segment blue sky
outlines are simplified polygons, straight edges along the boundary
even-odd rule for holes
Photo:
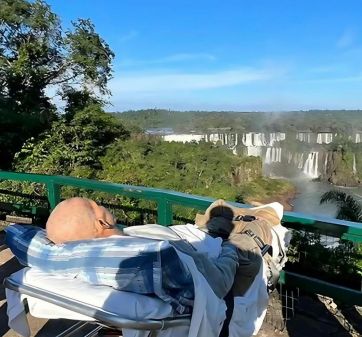
[[[114,78],[110,83],[112,107],[108,110],[120,111],[143,108],[166,108],[182,110],[295,110],[316,108],[321,109],[362,109],[362,1],[318,0],[151,0],[79,0],[75,1],[51,0],[50,4],[65,26],[69,26],[71,20],[78,18],[90,18],[100,34],[108,43],[116,55],[114,62]]]

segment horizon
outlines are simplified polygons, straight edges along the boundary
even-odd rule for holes
[[[179,110],[167,108],[159,108],[149,108],[131,109],[120,111],[113,111],[107,110],[108,113],[116,113],[135,112],[146,111],[151,110],[158,111],[183,112],[194,112],[199,113],[197,112],[204,113],[202,112],[231,113],[282,113],[280,114],[287,113],[303,113],[324,112],[326,113],[331,112],[361,112],[362,109],[320,109],[298,110],[271,110],[269,111],[265,110],[245,111],[247,110],[242,111],[232,110]]]
[[[362,17],[362,3],[358,0],[318,2],[307,0],[299,3],[284,1],[274,2],[263,0],[257,2],[231,0],[227,3],[221,3],[215,0],[200,0],[195,3],[190,0],[185,0],[174,3],[164,0],[145,1],[109,0],[104,3],[88,0],[79,0],[71,5],[61,0],[47,1],[67,29],[70,25],[70,21],[79,18],[90,18],[95,25],[96,30],[116,54],[114,62],[114,78],[108,83],[113,96],[109,98],[113,109],[123,111],[145,109],[150,107],[165,106],[170,110],[196,111],[251,111],[260,112],[313,110],[362,110],[362,66],[360,60],[362,56],[362,30],[360,24]]]

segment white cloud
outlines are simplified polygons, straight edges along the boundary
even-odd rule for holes
[[[343,49],[352,46],[355,40],[355,33],[351,30],[345,30],[342,35],[338,38],[337,43],[336,42],[337,47]]]
[[[142,92],[147,93],[178,91],[190,91],[234,86],[257,81],[265,81],[280,76],[280,72],[269,69],[237,68],[237,69],[208,73],[150,73],[146,74],[142,73],[136,73],[122,74],[118,76],[110,82],[110,88],[114,96],[129,93],[138,93]]]

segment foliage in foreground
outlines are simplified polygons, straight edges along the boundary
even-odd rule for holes
[[[88,106],[82,110],[75,112],[73,118],[68,121],[66,116],[58,121],[54,122],[50,130],[42,134],[41,138],[35,139],[31,139],[25,143],[20,152],[16,153],[14,167],[16,171],[35,173],[70,175],[88,178],[95,177],[97,170],[101,169],[100,158],[104,153],[107,147],[116,139],[124,139],[130,136],[128,131],[124,129],[123,125],[110,115],[104,112],[98,104]]]
[[[339,240],[326,236],[321,233],[310,233],[303,231],[294,231],[289,252],[289,262],[287,268],[291,270],[339,284],[360,290],[361,285],[362,267],[362,245],[345,240]],[[343,220],[361,222],[362,218],[362,208],[358,201],[351,196],[341,191],[332,190],[325,193],[321,196],[320,204],[329,202],[334,203],[337,207],[336,218]]]
[[[0,149],[0,169],[9,168],[14,154],[22,146],[24,141],[30,137],[35,137],[51,126],[53,121],[57,119],[56,109],[51,100],[51,96],[58,95],[68,102],[69,93],[73,91],[84,91],[91,87],[93,92],[108,93],[107,83],[111,76],[111,62],[114,55],[104,40],[97,34],[93,25],[89,20],[78,19],[72,23],[72,28],[64,30],[61,25],[59,18],[43,0],[30,1],[24,0],[0,0],[0,141],[2,145]]]

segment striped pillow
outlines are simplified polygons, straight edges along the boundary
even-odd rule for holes
[[[45,230],[34,226],[23,226],[15,224],[7,227],[6,232],[6,243],[22,265],[36,268],[49,273],[66,275],[78,278],[95,285],[107,285],[116,289],[144,294],[154,294],[175,306],[177,311],[185,312],[184,304],[192,304],[193,292],[193,282],[190,272],[179,259],[176,251],[168,242],[123,236],[116,236],[98,239],[77,241],[59,245],[54,244],[46,236]]]

